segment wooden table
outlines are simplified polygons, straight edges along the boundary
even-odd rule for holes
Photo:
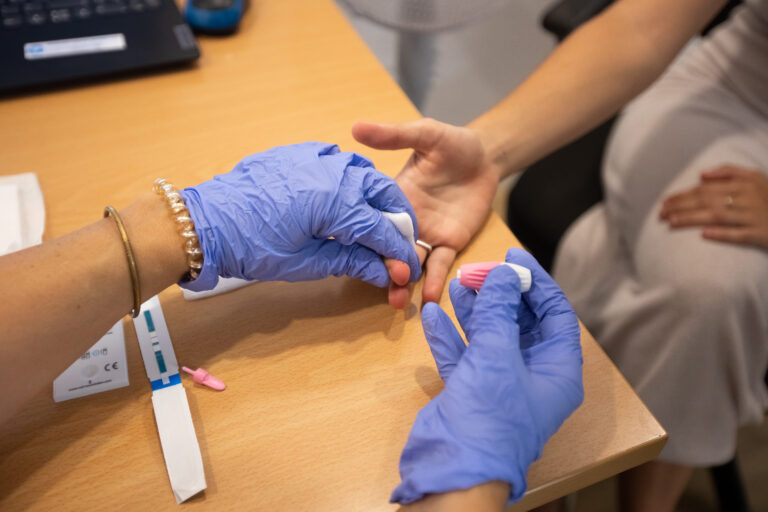
[[[222,394],[185,382],[205,466],[209,489],[183,506],[187,510],[392,510],[387,497],[398,482],[397,462],[416,412],[443,388],[422,333],[415,304],[405,314],[388,308],[385,291],[344,278],[302,284],[262,283],[205,301],[185,302],[176,286],[160,295],[180,363],[204,367],[226,381],[229,387]],[[365,152],[385,171],[394,176],[408,157],[408,152],[377,152],[356,144],[349,129],[357,119],[400,121],[417,119],[417,112],[329,0],[255,1],[236,37],[201,39],[202,59],[193,68],[0,100],[0,174],[37,172],[45,198],[47,211],[46,238],[56,237],[98,219],[105,203],[122,208],[160,176],[181,185],[194,184],[231,168],[242,156],[274,146],[314,139],[339,143],[343,149]],[[178,510],[171,493],[155,425],[148,385],[131,322],[125,324],[131,386],[56,405],[48,388],[15,417],[0,426],[0,508],[4,510]],[[586,401],[546,446],[543,457],[529,471],[530,490],[515,511],[538,505],[655,457],[663,445],[666,434],[585,330],[583,336]],[[456,264],[500,258],[518,242],[495,214]],[[446,292],[442,305],[451,310]]]

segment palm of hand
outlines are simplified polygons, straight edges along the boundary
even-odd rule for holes
[[[353,135],[359,141],[376,149],[397,149],[412,148],[414,152],[396,180],[412,205],[417,218],[419,239],[433,246],[434,250],[429,254],[421,246],[417,250],[426,267],[426,276],[422,292],[423,301],[439,301],[449,271],[458,251],[466,246],[485,221],[498,184],[500,172],[486,156],[480,139],[474,131],[428,119],[422,119],[413,122],[394,125],[358,123],[353,127]],[[390,286],[389,303],[397,308],[404,308],[408,301],[407,274],[397,262],[388,261],[387,265],[393,281]]]
[[[436,247],[447,247],[456,251],[463,249],[485,221],[498,184],[498,172],[485,159],[479,139],[470,130],[442,125],[433,145],[425,150],[414,152],[396,180],[412,204],[417,215],[420,238]]]

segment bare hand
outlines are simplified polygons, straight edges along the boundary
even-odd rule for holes
[[[360,122],[353,126],[352,133],[357,141],[377,149],[394,149],[412,148],[414,152],[396,179],[414,208],[417,218],[420,239],[432,245],[434,249],[428,256],[425,249],[418,247],[419,256],[426,264],[426,275],[422,295],[425,302],[437,301],[441,295],[448,272],[455,259],[457,252],[464,248],[486,220],[499,180],[499,170],[490,162],[476,133],[470,129],[458,127],[429,119],[421,120],[395,125]],[[387,262],[393,282],[390,286],[389,301],[393,307],[404,308],[408,301],[407,276],[403,282],[399,262]]]
[[[701,184],[683,192],[670,196],[664,201],[660,214],[660,219],[668,222],[671,228],[703,226],[702,236],[707,239],[732,243],[755,246],[768,249],[768,178],[761,172],[731,165],[725,165],[701,174]]]

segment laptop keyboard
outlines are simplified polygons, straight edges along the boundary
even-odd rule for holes
[[[0,16],[3,20],[0,24],[0,29],[12,29],[27,25],[61,24],[105,16],[123,15],[129,13],[141,12],[158,8],[161,4],[161,0],[0,0]]]

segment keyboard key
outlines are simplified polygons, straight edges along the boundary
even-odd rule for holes
[[[77,18],[82,19],[86,19],[91,17],[92,12],[90,8],[86,7],[81,7],[74,10],[74,16]]]
[[[43,5],[42,3],[34,2],[27,2],[25,3],[24,4],[24,10],[28,13],[39,11],[43,11]]]
[[[11,28],[19,26],[23,24],[23,20],[22,16],[18,15],[14,15],[8,16],[3,17],[2,22],[3,27],[7,28]]]
[[[35,12],[28,15],[27,18],[27,23],[34,25],[40,25],[45,23],[46,19],[45,14],[41,12]]]
[[[145,11],[146,7],[144,3],[138,0],[131,0],[129,3],[129,7],[132,11],[136,12],[140,12]]]
[[[96,13],[100,15],[108,15],[125,13],[127,11],[127,7],[123,4],[102,4],[96,6]]]
[[[156,8],[160,6],[161,4],[161,0],[145,0],[145,4],[150,8]]]
[[[14,5],[4,5],[0,7],[0,13],[4,16],[9,15],[16,15],[20,14],[20,8]]]
[[[53,23],[61,23],[65,22],[70,21],[71,15],[69,9],[54,9],[49,12],[50,18]]]

